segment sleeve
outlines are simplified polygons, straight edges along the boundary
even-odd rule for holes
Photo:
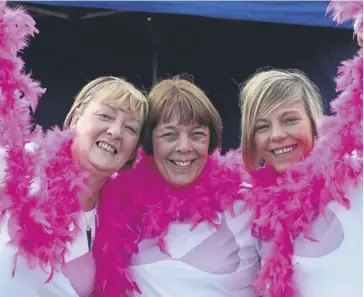
[[[49,276],[48,272],[44,271],[37,265],[32,269],[28,263],[27,264],[24,258],[18,256],[14,277],[13,274],[14,261],[16,253],[16,249],[10,245],[6,245],[0,252],[0,286],[1,296],[12,297],[79,297],[74,290],[67,278],[65,278],[61,272],[55,271],[53,277],[50,282],[46,283],[45,282]]]

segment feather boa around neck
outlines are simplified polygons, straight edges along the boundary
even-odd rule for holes
[[[146,238],[157,238],[161,251],[168,253],[164,245],[164,237],[167,233],[169,225],[173,222],[184,222],[191,225],[191,231],[201,222],[207,222],[216,227],[218,226],[218,214],[227,209],[233,210],[233,202],[240,198],[238,192],[242,174],[241,151],[237,150],[222,156],[217,152],[209,157],[202,173],[192,184],[184,187],[177,187],[170,184],[162,177],[155,165],[153,158],[144,156],[132,171],[127,171],[120,173],[117,179],[111,181],[104,188],[99,211],[99,227],[93,250],[96,261],[97,272],[96,279],[96,296],[127,296],[125,290],[135,290],[140,292],[136,284],[129,278],[128,267],[131,255],[137,251],[137,241]]]
[[[362,129],[363,119],[362,114],[363,104],[362,99],[363,87],[363,53],[361,49],[353,59],[342,63],[337,80],[337,91],[341,92],[337,99],[332,102],[331,106],[335,116],[325,117],[318,127],[319,139],[310,155],[302,161],[296,164],[284,174],[278,175],[271,167],[263,168],[254,173],[250,185],[242,184],[240,192],[244,195],[244,199],[255,212],[253,234],[264,241],[271,241],[272,244],[256,282],[256,296],[262,295],[266,297],[293,297],[298,295],[293,279],[294,269],[292,259],[294,252],[294,240],[300,233],[310,240],[316,240],[310,237],[310,231],[313,221],[320,215],[324,213],[325,206],[333,200],[350,209],[350,200],[344,195],[348,190],[361,184],[363,168],[362,159],[363,148]],[[359,24],[356,30],[362,30],[362,20],[363,2],[345,1],[341,2],[333,1],[327,10],[334,11],[334,19],[341,22],[354,18],[354,24]]]
[[[26,258],[30,266],[39,264],[56,269],[63,263],[68,244],[72,242],[78,230],[75,219],[81,209],[76,194],[86,189],[87,176],[73,162],[69,151],[73,134],[56,129],[44,135],[39,128],[30,133],[29,105],[35,111],[39,98],[44,90],[23,71],[23,61],[16,55],[27,46],[27,39],[37,33],[34,20],[21,9],[8,9],[5,1],[0,2],[0,146],[6,148],[6,165],[0,197],[0,220],[9,214],[17,229],[13,244],[19,247],[19,254]],[[319,215],[330,201],[336,201],[348,207],[350,202],[344,195],[346,188],[361,181],[362,165],[349,155],[354,151],[362,159],[362,50],[354,59],[344,62],[337,78],[337,91],[341,92],[338,98],[333,102],[332,107],[336,115],[325,119],[319,128],[319,135],[324,136],[319,140],[310,156],[269,185],[257,183],[255,187],[246,188],[243,183],[244,198],[256,212],[255,223],[260,236],[274,243],[256,283],[258,294],[262,292],[265,297],[293,297],[296,293],[292,278],[292,270],[293,240],[301,232],[308,237],[312,221]],[[164,192],[152,191],[153,195],[144,191],[143,183],[152,190],[154,178],[143,180],[133,177],[149,172],[153,178],[153,167],[149,167],[148,162],[139,164],[144,169],[132,174],[128,171],[122,172],[117,179],[112,180],[104,192],[98,215],[100,219],[93,250],[97,261],[96,296],[111,297],[127,296],[126,290],[139,290],[127,272],[131,255],[137,252],[137,241],[144,237],[153,236],[161,239],[159,244],[163,250],[163,237],[168,230],[169,224],[175,220],[183,220],[194,226],[204,220],[214,224],[217,213],[231,206],[233,201],[242,198],[236,195],[240,180],[241,153],[226,158],[215,156],[210,160],[206,170],[211,170],[211,174],[203,174],[199,180],[200,184],[209,185],[206,189],[198,188],[179,191],[166,187]],[[328,8],[334,12],[334,18],[338,23],[354,18],[354,30],[362,30],[362,1],[333,1]],[[27,191],[36,177],[40,182],[39,189],[34,195]],[[33,151],[23,150],[28,142],[36,143],[37,149]],[[135,189],[135,197],[128,197],[130,189]],[[155,180],[158,187],[163,185],[163,180]],[[194,200],[186,194],[197,195],[198,199]],[[143,197],[147,197],[145,205],[140,206]],[[154,194],[162,195],[155,199]],[[270,173],[261,171],[262,175]],[[249,179],[243,175],[244,181]]]
[[[38,127],[31,133],[31,119],[29,113],[29,107],[35,112],[39,98],[45,91],[23,71],[23,62],[18,55],[26,46],[28,38],[34,36],[37,32],[34,20],[21,8],[13,9],[6,7],[6,1],[0,1],[0,147],[4,148],[4,172],[0,192],[0,225],[4,219],[9,218],[12,236],[11,244],[18,249],[17,255],[15,260],[13,274],[16,274],[16,260],[18,256],[24,257],[31,268],[38,265],[42,267],[51,269],[48,281],[52,279],[53,271],[59,269],[63,262],[68,248],[68,244],[72,242],[78,231],[76,218],[81,209],[77,196],[80,191],[87,192],[87,174],[83,173],[73,162],[70,150],[73,136],[72,132],[53,129],[43,136],[42,129]],[[32,192],[31,187],[37,182],[37,190]]]

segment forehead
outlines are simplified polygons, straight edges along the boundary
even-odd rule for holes
[[[91,111],[98,111],[98,110],[106,112],[116,112],[120,111],[124,113],[128,116],[128,118],[139,121],[139,116],[138,112],[134,111],[126,104],[125,107],[122,103],[121,105],[109,103],[103,103],[97,100],[93,100],[89,105],[87,109]]]
[[[307,115],[306,109],[303,101],[301,100],[290,100],[292,101],[285,102],[258,118],[258,120],[262,120],[267,119],[279,117],[286,114],[293,113],[297,113],[301,115]]]
[[[173,113],[172,113],[170,117],[166,118],[161,118],[156,127],[156,128],[160,129],[185,128],[208,127],[205,125],[191,119],[188,121],[184,120],[184,121],[181,120],[181,116],[175,112]]]

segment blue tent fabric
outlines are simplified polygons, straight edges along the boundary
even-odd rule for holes
[[[59,6],[88,7],[121,10],[120,11],[162,13],[192,15],[228,19],[258,21],[276,23],[304,25],[325,27],[350,28],[352,24],[348,23],[338,26],[326,13],[326,11],[329,1],[25,1],[27,2]]]

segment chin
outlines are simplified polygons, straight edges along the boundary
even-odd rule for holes
[[[186,186],[187,186],[193,182],[195,180],[177,180],[173,181],[170,181],[170,183],[176,186],[181,186],[179,187]]]
[[[278,173],[281,173],[289,169],[294,163],[295,162],[287,164],[282,164],[277,166],[273,166]]]

